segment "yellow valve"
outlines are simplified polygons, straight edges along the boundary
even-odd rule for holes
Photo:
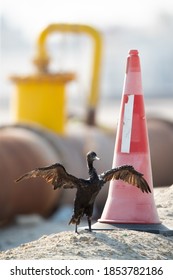
[[[75,75],[72,73],[52,74],[46,73],[39,73],[34,75],[20,77],[16,76],[12,76],[11,79],[16,85],[16,89],[13,95],[12,102],[12,114],[15,122],[26,123],[36,123],[53,131],[59,134],[63,135],[65,131],[66,116],[65,107],[65,87],[66,83],[70,81],[75,79]]]
[[[94,43],[93,60],[92,73],[91,77],[92,77],[90,92],[88,99],[88,105],[87,103],[88,111],[88,123],[92,124],[93,121],[94,123],[94,114],[99,98],[99,85],[101,65],[102,47],[102,38],[101,33],[91,26],[78,24],[51,24],[41,32],[40,36],[38,37],[37,46],[37,54],[35,58],[34,57],[34,62],[40,72],[48,72],[47,68],[49,63],[49,57],[47,53],[45,42],[49,34],[55,32],[61,32],[66,33],[70,32],[77,33],[85,33],[87,34],[93,39]]]
[[[99,83],[101,56],[101,52],[102,42],[100,33],[92,27],[86,25],[74,24],[51,24],[40,33],[37,43],[37,54],[34,60],[34,62],[38,69],[38,73],[28,76],[21,77],[17,76],[10,77],[11,79],[16,85],[16,91],[13,96],[13,110],[14,120],[18,122],[30,122],[37,123],[59,134],[64,134],[66,120],[65,103],[65,84],[70,81],[75,79],[74,73],[49,73],[48,70],[49,58],[47,53],[45,41],[50,33],[57,32],[68,32],[87,33],[93,39],[94,43],[93,65],[91,87],[90,94],[88,100],[88,113],[87,122],[90,124],[94,124],[95,110],[98,102],[99,92]]]

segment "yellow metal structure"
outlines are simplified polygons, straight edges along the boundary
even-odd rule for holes
[[[86,33],[93,39],[94,43],[93,65],[91,87],[88,102],[88,110],[89,114],[93,115],[98,102],[99,92],[99,83],[101,56],[101,52],[102,42],[100,33],[95,29],[87,25],[73,24],[51,24],[40,33],[37,43],[37,53],[34,59],[34,63],[37,67],[38,73],[34,75],[25,77],[14,77],[10,78],[16,83],[16,93],[14,96],[14,100],[13,104],[14,109],[15,121],[20,122],[36,122],[59,134],[64,134],[65,118],[65,84],[71,80],[75,79],[75,75],[72,73],[53,74],[48,72],[48,67],[50,59],[47,53],[46,46],[46,38],[52,33],[57,32],[70,33],[68,32],[82,33]],[[94,122],[92,120],[88,122]]]
[[[66,120],[65,105],[65,84],[69,81],[75,78],[74,74],[45,74],[41,73],[32,76],[20,77],[11,77],[12,81],[14,81],[16,85],[16,91],[13,96],[12,102],[13,108],[13,114],[15,122],[35,123],[39,124],[55,132],[60,134],[64,134],[64,128]]]

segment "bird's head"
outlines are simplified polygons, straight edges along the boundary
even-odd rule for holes
[[[100,160],[100,158],[98,158],[96,153],[92,151],[91,151],[87,153],[87,161],[89,162],[93,162],[95,160]]]

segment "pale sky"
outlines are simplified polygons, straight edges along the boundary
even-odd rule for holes
[[[109,25],[120,25],[140,27],[148,27],[155,24],[160,13],[168,13],[173,15],[173,0],[95,0],[24,0],[3,0],[1,12],[10,19],[9,20],[17,25],[27,33],[27,35],[35,36],[43,28],[47,25],[54,22],[81,23],[89,24],[103,27]]]

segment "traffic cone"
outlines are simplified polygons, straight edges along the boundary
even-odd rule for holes
[[[143,96],[141,76],[140,61],[137,50],[131,50],[127,59],[127,65],[123,92],[121,104],[120,117],[118,125],[113,162],[113,168],[122,165],[132,165],[138,171],[143,174],[151,189],[151,193],[143,193],[140,189],[128,184],[121,180],[112,180],[110,183],[108,197],[101,217],[96,224],[91,227],[94,229],[111,229],[115,226],[137,230],[141,230],[159,233],[165,229],[160,226],[160,222],[154,200],[150,154],[147,129]]]

